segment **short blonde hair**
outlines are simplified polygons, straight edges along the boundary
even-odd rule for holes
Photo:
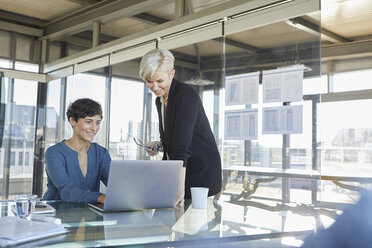
[[[167,72],[168,74],[172,74],[171,73],[174,68],[174,62],[175,58],[171,52],[165,49],[161,49],[157,48],[147,53],[143,56],[140,64],[139,75],[142,79],[146,81],[146,79],[152,78],[153,75],[155,71]]]

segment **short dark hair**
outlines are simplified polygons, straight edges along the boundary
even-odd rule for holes
[[[84,118],[88,116],[91,117],[91,116],[100,115],[102,119],[103,118],[102,113],[102,109],[100,103],[88,98],[82,98],[76,100],[70,104],[66,113],[68,120],[69,120],[71,116],[76,122],[81,118]]]

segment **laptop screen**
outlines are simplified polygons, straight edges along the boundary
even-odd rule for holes
[[[113,160],[111,163],[104,207],[103,212],[139,210],[142,209],[165,208],[173,208],[175,205],[178,189],[179,180],[183,161],[173,160]],[[98,208],[103,206],[95,205]]]

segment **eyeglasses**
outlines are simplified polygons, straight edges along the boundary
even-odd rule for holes
[[[143,143],[141,140],[138,140],[138,141],[134,138],[133,137],[134,142],[139,146],[144,147],[148,149],[150,149],[154,151],[163,151],[163,148],[160,144],[156,143],[152,145],[154,146],[148,146],[144,144]]]

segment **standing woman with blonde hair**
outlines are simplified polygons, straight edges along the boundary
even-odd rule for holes
[[[189,85],[180,82],[175,79],[174,58],[171,52],[165,49],[154,49],[143,56],[140,65],[140,77],[145,81],[147,86],[156,96],[156,103],[159,120],[159,128],[161,141],[150,142],[146,145],[152,148],[155,144],[162,145],[164,153],[163,160],[183,160],[186,171],[185,182],[181,193],[187,199],[191,198],[190,187],[205,187],[209,188],[209,196],[215,195],[221,191],[221,183],[222,179],[221,168],[221,161],[218,149],[200,98],[194,89]],[[152,156],[157,155],[159,150],[146,148],[147,153]],[[183,201],[183,196],[178,198]]]

